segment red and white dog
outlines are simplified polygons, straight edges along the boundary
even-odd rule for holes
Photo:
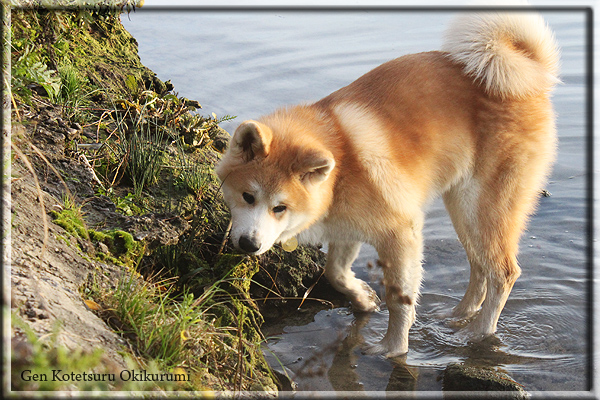
[[[519,239],[554,160],[557,141],[550,92],[557,80],[558,52],[553,35],[539,14],[527,12],[483,12],[463,15],[450,27],[442,50],[408,55],[385,63],[314,104],[283,108],[259,119],[243,122],[237,129],[217,170],[233,220],[231,235],[234,245],[247,253],[260,254],[270,249],[274,244],[296,238],[301,242],[329,242],[326,276],[335,288],[349,297],[355,310],[370,311],[378,309],[378,299],[371,287],[355,277],[350,267],[364,241],[375,247],[383,267],[389,323],[383,340],[369,347],[368,352],[395,356],[408,352],[408,331],[414,321],[422,275],[424,207],[441,194],[472,268],[466,294],[451,314],[457,318],[470,318],[480,311],[465,329],[474,339],[494,333],[501,312],[520,271],[516,258]]]

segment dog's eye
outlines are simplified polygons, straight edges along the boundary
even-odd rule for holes
[[[251,195],[251,194],[244,192],[243,195],[242,194],[244,200],[249,204],[253,204],[255,200],[254,196]]]
[[[274,213],[280,213],[284,212],[287,208],[287,207],[283,205],[280,205],[273,208],[273,210]]]

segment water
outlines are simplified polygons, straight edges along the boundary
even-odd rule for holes
[[[588,391],[591,384],[588,373],[590,358],[588,299],[590,271],[587,264],[586,209],[586,158],[585,13],[576,11],[562,12],[545,11],[543,15],[555,32],[562,51],[561,84],[555,91],[554,102],[558,115],[559,153],[556,165],[547,188],[553,196],[541,199],[540,206],[521,242],[520,262],[522,271],[502,314],[495,339],[476,346],[469,346],[456,339],[452,331],[437,314],[450,310],[462,297],[469,278],[468,263],[441,202],[435,202],[429,211],[425,231],[425,274],[417,320],[410,334],[410,351],[404,359],[393,362],[382,357],[361,355],[361,343],[383,336],[387,321],[387,310],[363,317],[356,317],[345,308],[322,311],[315,315],[313,322],[300,326],[286,326],[269,341],[270,351],[296,380],[299,390],[318,391],[362,390],[367,391],[399,390],[437,391],[441,389],[440,375],[447,364],[456,361],[495,367],[509,374],[529,391]],[[439,49],[443,31],[453,13],[438,11],[249,11],[173,11],[142,9],[123,21],[139,42],[142,61],[164,80],[170,79],[181,95],[200,101],[206,114],[237,115],[237,119],[223,126],[231,133],[242,120],[257,117],[283,105],[314,101],[345,85],[381,63],[404,54]],[[378,273],[363,267],[377,257],[373,249],[365,246],[353,267],[358,276],[366,280],[381,293]]]

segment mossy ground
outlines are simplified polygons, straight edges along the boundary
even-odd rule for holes
[[[109,101],[104,93],[111,93],[115,95],[128,96],[129,92],[125,84],[127,77],[132,76],[142,85],[162,91],[166,88],[164,83],[159,80],[154,73],[142,64],[138,55],[136,41],[124,28],[120,22],[120,14],[110,10],[77,9],[72,7],[63,9],[51,9],[37,8],[34,13],[30,8],[12,9],[12,46],[19,58],[13,60],[13,74],[18,79],[28,79],[27,70],[18,70],[22,63],[29,60],[46,65],[47,69],[56,71],[63,65],[71,65],[73,69],[86,78],[85,87],[87,94],[98,90],[94,98],[95,102]],[[15,86],[16,92],[21,95],[27,92],[27,87]]]
[[[66,200],[64,209],[59,211],[51,210],[50,214],[53,218],[54,223],[66,230],[66,232],[81,241],[90,241],[96,250],[92,256],[99,260],[111,262],[118,265],[133,267],[137,264],[144,253],[145,246],[142,242],[136,241],[130,233],[116,229],[104,231],[97,231],[93,229],[88,229],[80,209]]]

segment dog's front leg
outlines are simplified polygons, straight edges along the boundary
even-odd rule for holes
[[[327,262],[325,270],[325,274],[328,280],[335,289],[346,295],[351,302],[354,310],[364,312],[372,312],[378,310],[380,301],[375,292],[367,283],[355,277],[351,269],[352,264],[358,255],[361,244],[360,242],[330,242],[328,248]]]
[[[377,247],[384,274],[385,297],[389,314],[389,320],[387,332],[381,341],[372,345],[365,351],[369,354],[383,354],[387,357],[399,356],[408,352],[408,338],[409,330],[415,320],[415,307],[418,300],[422,274],[422,268],[421,264],[423,247],[422,242],[422,218],[418,218],[409,223],[405,223],[386,235],[380,242]]]

